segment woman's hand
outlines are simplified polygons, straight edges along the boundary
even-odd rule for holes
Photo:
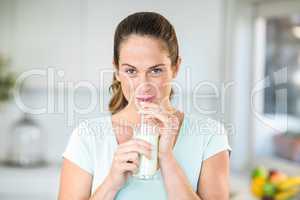
[[[159,128],[159,133],[160,137],[159,142],[159,153],[158,155],[160,160],[164,158],[165,157],[172,155],[172,150],[175,143],[176,137],[178,133],[179,126],[179,122],[178,118],[174,113],[174,111],[167,110],[162,108],[161,109],[159,105],[149,102],[140,102],[140,104],[142,108],[139,112],[139,113],[144,114],[146,120],[148,120],[151,122],[155,123]]]
[[[116,191],[117,191],[122,188],[123,184],[124,185],[128,178],[130,176],[135,172],[137,171],[139,165],[139,161],[138,157],[139,153],[144,155],[148,157],[149,159],[151,156],[151,144],[145,141],[138,139],[132,139],[128,141],[119,145],[114,155],[112,166],[109,173],[108,178],[108,179],[112,181],[113,187]]]

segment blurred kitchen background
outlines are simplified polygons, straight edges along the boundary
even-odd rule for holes
[[[150,1],[127,0],[123,1],[70,0],[0,0],[0,164],[0,200],[45,200],[56,199],[59,183],[59,175],[61,156],[72,130],[81,120],[108,114],[107,104],[110,98],[108,89],[112,78],[113,35],[118,22],[129,14],[139,11],[157,11],[169,19],[176,29],[183,61],[175,86],[174,104],[188,115],[201,113],[222,121],[228,130],[230,142],[233,150],[231,157],[231,185],[232,199],[255,199],[251,195],[250,176],[252,168],[259,166],[280,171],[290,176],[300,175],[300,10],[300,0],[236,0]]]

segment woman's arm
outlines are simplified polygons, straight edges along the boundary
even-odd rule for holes
[[[203,161],[202,166],[201,172],[199,177],[198,186],[198,193],[203,200],[212,200],[216,199],[221,200],[228,200],[229,198],[229,154],[227,150],[225,150]]]
[[[118,191],[119,190],[114,189],[113,185],[110,178],[107,176],[105,180],[103,182],[97,189],[93,195],[89,200],[113,200],[115,197]]]
[[[92,181],[92,176],[88,173],[67,159],[64,159],[61,171],[60,183],[59,196],[58,200],[87,200],[90,198]]]
[[[186,200],[201,200],[199,196],[194,192],[186,176],[173,155],[174,154],[170,154],[167,156],[165,156],[159,160],[162,174],[168,195],[168,199],[177,200],[175,199]]]
[[[59,196],[59,200],[112,200],[125,183],[128,177],[138,169],[138,155],[142,154],[146,156],[150,159],[151,155],[151,145],[147,142],[140,139],[131,139],[119,145],[117,149],[114,154],[112,165],[110,171],[107,176],[103,182],[96,190],[91,197],[91,191],[93,178],[91,174],[82,169],[78,166],[67,159],[64,159],[62,168],[61,177],[60,189]]]
[[[229,200],[229,156],[228,151],[222,151],[214,156],[210,157],[202,163],[201,173],[199,177],[198,189],[197,193],[194,192],[188,180],[183,171],[176,160],[172,154],[162,160],[160,160],[160,164],[169,199],[176,199],[199,200],[216,200],[214,199],[223,200]]]
[[[110,200],[114,199],[116,192],[111,186],[110,180],[107,178],[98,188],[91,198],[92,179],[92,175],[91,175],[67,159],[64,159],[63,162],[61,174],[60,187],[59,196],[58,200]]]

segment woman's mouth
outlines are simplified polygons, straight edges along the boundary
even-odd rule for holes
[[[155,96],[149,95],[145,95],[141,96],[137,96],[136,99],[139,101],[150,102],[154,100]]]

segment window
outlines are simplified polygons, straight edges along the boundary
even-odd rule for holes
[[[266,31],[265,62],[265,71],[264,69],[265,77],[269,77],[269,86],[265,88],[264,97],[264,112],[268,114],[288,114],[296,117],[300,117],[300,14],[296,15],[277,17],[266,18]]]
[[[260,163],[265,163],[267,166],[272,167],[270,160],[272,160],[276,163],[280,163],[279,166],[283,163],[277,161],[282,161],[290,167],[293,166],[299,167],[300,158],[299,155],[300,127],[299,121],[300,119],[300,9],[300,1],[295,1],[287,0],[285,1],[277,1],[261,2],[256,5],[256,11],[254,33],[254,61],[253,80],[254,86],[260,85],[258,88],[259,93],[255,107],[258,114],[253,118],[253,150],[256,158],[266,158],[267,162],[254,161]],[[291,169],[285,171],[291,172]]]

